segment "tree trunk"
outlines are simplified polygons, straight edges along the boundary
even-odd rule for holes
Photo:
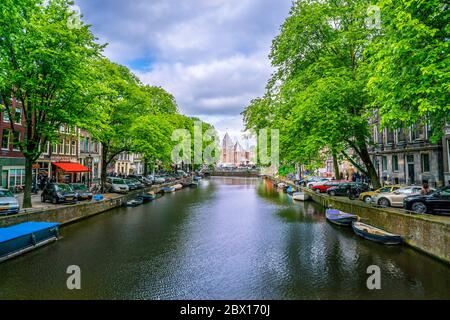
[[[102,161],[101,180],[101,192],[104,193],[106,188],[105,188],[107,172],[107,164],[108,166],[107,156],[108,152],[106,147],[103,144],[102,146]]]
[[[366,146],[362,145],[360,151],[360,156],[366,168],[372,183],[372,185],[375,190],[381,188],[381,183],[376,169],[374,165],[373,164],[372,160]]]
[[[144,173],[143,171],[144,177],[147,177],[148,175],[148,170],[149,162],[148,160],[144,158]]]
[[[339,179],[340,175],[339,169],[339,165],[336,151],[333,150],[332,152],[333,164],[334,171],[334,175],[336,179]]]
[[[32,186],[32,168],[33,162],[31,158],[26,157],[25,160],[25,184],[23,202],[22,207],[25,208],[32,208],[31,196]]]

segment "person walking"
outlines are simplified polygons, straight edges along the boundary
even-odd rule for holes
[[[421,195],[429,195],[431,192],[431,190],[428,184],[429,183],[423,183],[422,188],[420,192]]]

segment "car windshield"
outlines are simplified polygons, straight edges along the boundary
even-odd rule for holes
[[[71,186],[73,190],[80,191],[87,190],[87,187],[83,184],[72,184]]]
[[[122,179],[112,179],[112,183],[115,184],[121,185],[125,184],[125,181]]]
[[[0,197],[13,197],[13,193],[12,195],[11,191],[7,190],[0,190]]]
[[[130,180],[125,180],[125,182],[127,185],[131,185],[134,183]]]
[[[65,184],[56,184],[55,186],[55,190],[57,191],[61,191],[68,192],[72,191],[71,187],[69,185]]]

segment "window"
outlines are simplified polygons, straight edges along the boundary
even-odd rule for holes
[[[407,155],[407,162],[410,163],[414,163],[414,155]]]
[[[71,142],[70,148],[71,147],[70,153],[72,154],[70,155],[76,155],[76,142],[77,141],[73,140]]]
[[[45,146],[43,151],[42,154],[47,155],[49,154],[50,144],[51,143],[47,142],[46,146]],[[41,145],[39,145],[39,149],[41,149]]]
[[[52,152],[53,154],[57,154],[58,152],[58,145],[57,143],[53,143],[52,146]]]
[[[71,142],[70,140],[66,140],[65,142],[64,149],[64,153],[65,155],[69,155],[70,153],[70,146],[71,148],[70,142]]]
[[[382,169],[383,171],[387,170],[387,158],[388,157],[384,156],[382,158]]]
[[[389,144],[393,144],[394,142],[394,131],[392,130],[386,129],[387,133],[387,143]]]
[[[8,111],[6,111],[6,107],[4,105],[0,105],[2,106],[3,114],[3,122],[8,122],[9,124],[9,118]]]
[[[398,171],[398,157],[397,155],[393,155],[392,158],[392,171],[394,172]]]
[[[421,164],[422,172],[428,172],[430,171],[429,154],[427,153],[423,153],[425,154],[421,154]]]
[[[25,183],[25,170],[23,169],[11,169],[9,173],[9,187],[19,186],[20,185],[24,185]]]
[[[8,129],[3,129],[2,136],[2,149],[5,150],[9,150],[10,136],[10,130]]]
[[[397,136],[398,142],[402,142],[406,141],[406,133],[404,129],[399,129],[397,133]]]
[[[13,140],[12,142],[13,146],[13,151],[20,151],[19,142],[20,144],[21,133],[19,131],[15,131],[13,137],[12,136]]]
[[[423,124],[417,124],[411,127],[411,139],[412,141],[417,140],[424,140],[425,138],[425,125]]]
[[[22,109],[20,108],[15,108],[14,122],[17,124],[21,124],[22,122]]]
[[[65,140],[63,139],[64,140],[60,140],[60,142],[58,146],[58,153],[60,154],[64,154],[64,148]]]

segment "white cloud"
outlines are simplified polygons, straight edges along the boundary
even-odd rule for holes
[[[105,53],[113,61],[130,66],[143,82],[163,87],[175,96],[182,112],[188,115],[210,120],[222,132],[228,127],[235,135],[239,135],[242,128],[241,112],[250,100],[262,94],[266,83],[272,71],[268,57],[272,40],[289,11],[291,0],[137,0],[130,2],[119,0],[77,0],[87,23],[92,24],[94,33],[99,36],[100,41],[109,43]]]

